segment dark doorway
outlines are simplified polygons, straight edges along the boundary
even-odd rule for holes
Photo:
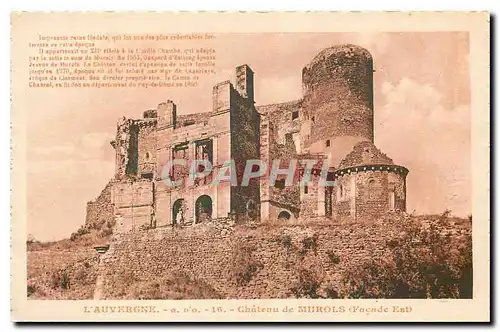
[[[184,223],[184,199],[179,199],[174,202],[174,203],[172,207],[172,225],[179,225],[183,223]]]
[[[257,218],[257,207],[255,203],[251,198],[247,203],[246,206],[247,219],[253,220]]]

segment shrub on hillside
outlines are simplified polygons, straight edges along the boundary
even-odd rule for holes
[[[450,221],[448,210],[442,215],[432,219],[405,217],[395,217],[386,225],[396,230],[394,238],[387,242],[387,253],[384,257],[370,260],[360,266],[352,268],[345,273],[343,280],[344,285],[343,296],[350,298],[472,298],[472,240],[470,232],[458,229]]]
[[[325,271],[322,264],[318,264],[318,256],[312,252],[311,255],[299,258],[295,267],[292,271],[295,275],[296,279],[291,285],[290,290],[294,297],[299,298],[324,299],[334,299],[339,298],[339,293],[327,280],[328,272]]]
[[[262,268],[262,264],[257,260],[254,253],[255,247],[251,245],[243,243],[239,243],[235,248],[233,252],[231,270],[232,276],[236,281],[236,283],[240,286],[247,284],[251,280],[253,276],[258,270]]]
[[[27,284],[27,294],[29,299],[57,299],[72,300],[91,299],[95,288],[97,276],[98,260],[96,256],[85,258],[81,260],[71,262],[58,266],[46,265],[36,273],[28,277]]]
[[[157,280],[145,281],[137,281],[131,284],[129,293],[131,299],[146,300],[152,300],[173,299],[177,300],[186,299],[220,299],[221,297],[211,286],[201,279],[194,278],[181,271],[173,271],[166,276],[162,277]]]
[[[315,255],[316,253],[317,248],[318,234],[313,234],[315,235],[304,238],[301,242],[302,246],[302,248],[299,253],[302,256],[306,255],[308,251],[313,251]]]
[[[333,265],[339,264],[340,262],[340,258],[336,253],[331,250],[328,250],[326,253],[330,263]]]
[[[298,281],[293,284],[291,291],[294,296],[298,298],[307,298],[316,299],[321,297],[318,293],[321,286],[322,280],[312,269],[300,268],[298,271]]]
[[[282,235],[280,235],[273,239],[272,240],[272,241],[282,245],[282,246],[288,250],[289,250],[293,249],[293,245],[291,236],[286,234]]]

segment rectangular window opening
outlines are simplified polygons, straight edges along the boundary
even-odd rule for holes
[[[394,191],[390,191],[389,194],[389,209],[390,211],[394,211],[395,209],[395,195]]]
[[[153,179],[153,173],[145,173],[141,174],[141,177],[145,179]]]
[[[285,179],[278,179],[280,180],[276,180],[275,185],[276,188],[280,189],[284,189],[285,187]]]

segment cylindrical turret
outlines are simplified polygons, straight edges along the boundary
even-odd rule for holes
[[[329,154],[331,166],[336,166],[345,155],[350,152],[353,146],[360,141],[368,141],[373,142],[373,62],[372,57],[368,51],[358,46],[348,44],[334,46],[322,51],[303,69],[302,78],[304,93],[304,110],[310,126],[308,137],[304,139],[304,144],[309,147],[309,152],[322,152]]]

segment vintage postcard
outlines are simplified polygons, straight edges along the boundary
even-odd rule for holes
[[[223,13],[112,13],[11,13],[12,135],[12,319],[16,321],[118,321],[169,322],[224,321],[297,322],[301,321],[342,322],[371,321],[380,322],[490,321],[489,15],[485,13]]]

